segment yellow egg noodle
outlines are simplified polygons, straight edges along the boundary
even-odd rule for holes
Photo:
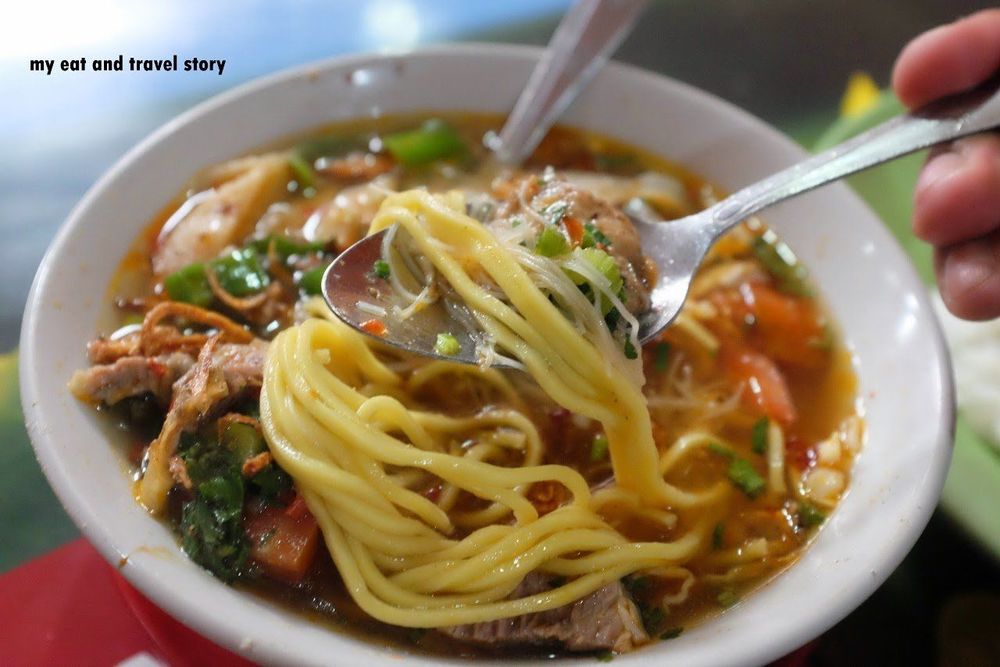
[[[632,542],[608,523],[600,511],[613,504],[673,528],[678,517],[670,511],[717,501],[728,492],[724,484],[691,493],[665,482],[664,475],[680,458],[709,440],[698,435],[681,439],[661,456],[653,440],[647,404],[641,390],[641,361],[628,361],[620,351],[611,359],[597,337],[609,335],[602,322],[598,330],[572,322],[536,283],[529,268],[485,226],[466,215],[460,195],[435,196],[419,189],[388,196],[371,226],[370,234],[397,225],[465,303],[497,346],[520,363],[548,396],[568,410],[600,422],[607,436],[616,484],[593,492],[579,473],[565,465],[542,465],[542,443],[533,423],[516,408],[488,409],[472,417],[456,418],[414,408],[409,396],[433,375],[468,372],[500,394],[516,400],[516,394],[501,371],[432,361],[411,373],[399,372],[369,347],[368,339],[335,318],[318,299],[309,304],[311,318],[280,333],[270,345],[261,396],[261,422],[274,458],[292,477],[317,520],[335,564],[355,602],[372,617],[401,627],[437,627],[505,618],[564,606],[630,573],[645,571],[682,579],[681,597],[690,586],[691,574],[678,567],[695,555],[711,532],[707,517],[670,542]],[[565,487],[571,500],[542,517],[524,494],[536,482],[555,482]],[[528,573],[538,570],[564,582],[549,591],[514,600],[509,597]],[[489,502],[484,509],[460,512],[455,505],[462,491]],[[503,301],[472,278],[487,275],[505,296]],[[443,491],[434,501],[419,491],[437,480]],[[457,440],[476,443],[458,450],[448,444]],[[509,467],[512,454],[521,460],[518,467]]]

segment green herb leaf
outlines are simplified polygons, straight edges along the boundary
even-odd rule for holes
[[[720,522],[714,526],[712,536],[712,548],[717,551],[723,547],[724,537],[724,523]]]
[[[437,334],[435,346],[435,352],[443,356],[455,356],[461,352],[461,345],[455,336],[450,333],[443,333]]]
[[[669,359],[669,355],[671,347],[669,343],[661,342],[656,344],[654,351],[654,368],[656,371],[661,373],[667,370]]]
[[[377,259],[373,264],[373,274],[377,277],[383,279],[388,279],[391,274],[391,269],[389,263],[382,259]]]
[[[260,471],[249,480],[249,484],[256,494],[270,504],[281,498],[292,489],[292,478],[274,462]]]
[[[734,458],[730,464],[728,472],[729,477],[733,484],[743,491],[749,498],[755,498],[765,487],[765,480],[755,469],[749,461],[741,458]]]
[[[719,592],[716,598],[717,603],[723,608],[727,608],[733,606],[739,601],[739,597],[734,590],[727,588]]]
[[[649,588],[649,582],[646,576],[631,576],[622,580],[623,585],[633,598],[642,593]]]
[[[593,247],[599,244],[609,247],[612,245],[610,239],[592,223],[584,223],[585,234],[581,242],[581,247]]]
[[[626,337],[624,345],[624,353],[627,359],[636,359],[638,356],[638,352],[635,346],[634,346],[630,337]]]
[[[641,619],[644,627],[649,635],[655,635],[662,624],[664,620],[665,616],[661,607],[657,606],[651,606],[647,607],[643,607],[641,611]]]
[[[662,640],[668,640],[676,638],[680,636],[683,631],[683,627],[675,627],[666,630],[662,632],[658,637]]]
[[[758,454],[762,454],[766,451],[768,440],[768,434],[770,423],[768,417],[762,417],[753,424],[751,435],[751,441],[752,451]]]
[[[217,442],[206,442],[186,434],[181,441],[179,452],[186,465],[188,474],[194,484],[196,493],[194,499],[185,503],[182,509],[180,528],[183,549],[195,561],[223,580],[229,582],[243,575],[249,554],[249,546],[242,524],[242,514],[245,486],[236,454]]]
[[[798,523],[800,527],[807,529],[820,525],[826,520],[826,514],[810,503],[802,501],[798,505]]]
[[[608,651],[603,652],[599,653],[595,656],[598,661],[603,662],[609,662],[613,660],[615,656],[614,652]]]
[[[322,243],[312,242],[300,242],[284,235],[271,235],[253,240],[247,245],[258,252],[262,256],[266,256],[273,241],[275,254],[286,262],[291,256],[302,256],[310,254],[323,252],[326,246]]]
[[[825,323],[822,328],[822,332],[820,336],[811,338],[807,341],[807,345],[812,348],[822,350],[828,350],[832,349],[834,342],[834,332],[832,327],[829,323]]]
[[[707,445],[708,450],[713,453],[727,459],[731,459],[735,456],[734,452],[727,447],[716,442],[712,442]]]
[[[591,445],[590,456],[590,460],[593,462],[598,462],[607,458],[609,449],[609,442],[607,437],[604,434],[594,437]]]
[[[295,154],[308,163],[314,163],[319,157],[338,157],[355,150],[363,150],[368,142],[359,139],[339,137],[322,137],[302,142],[295,147]]]
[[[637,163],[637,159],[635,155],[630,153],[598,153],[593,156],[597,169],[602,172],[614,172],[636,167]]]

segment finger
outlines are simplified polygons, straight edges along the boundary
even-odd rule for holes
[[[913,225],[914,233],[920,238],[936,246],[946,246],[970,240],[987,234],[1000,227],[1000,135],[986,134],[957,141],[948,149],[934,152],[922,170],[915,189]]]
[[[944,302],[950,311],[958,317],[969,320],[984,320],[1000,317],[1000,231],[986,237],[948,247],[935,249],[935,266],[939,288]]]
[[[939,98],[969,89],[984,81],[1000,68],[1000,8],[982,11],[948,25],[942,26],[924,33],[913,40],[903,49],[895,64],[893,74],[893,87],[900,100],[910,108],[917,107]]]

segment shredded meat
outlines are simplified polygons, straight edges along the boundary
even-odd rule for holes
[[[527,645],[559,645],[570,651],[610,650],[621,653],[629,651],[649,641],[636,606],[620,582],[615,581],[572,604],[551,610],[500,620],[440,628],[439,631],[454,639],[493,647]],[[533,572],[520,584],[511,597],[518,598],[543,592],[551,588],[551,580],[543,575]]]
[[[182,351],[153,357],[127,356],[119,358],[112,363],[94,366],[75,372],[69,383],[70,390],[78,399],[86,402],[112,405],[128,397],[150,392],[163,403],[168,403],[174,382],[188,371],[194,363],[193,357]]]
[[[497,214],[501,219],[521,214],[527,223],[540,228],[543,223],[541,214],[550,206],[561,203],[566,205],[565,217],[574,218],[584,224],[591,223],[611,241],[603,249],[615,259],[623,279],[626,293],[625,307],[632,313],[641,313],[649,309],[649,296],[654,277],[651,263],[643,256],[640,236],[629,218],[610,203],[571,183],[558,175],[542,180],[534,175],[527,175],[512,183],[498,184],[500,193],[507,194]]]
[[[241,469],[241,474],[247,478],[251,478],[268,466],[272,460],[272,456],[268,450],[244,460]]]
[[[175,453],[181,433],[193,431],[209,417],[240,396],[248,389],[257,389],[261,386],[267,346],[263,341],[255,340],[248,344],[220,344],[220,334],[214,334],[205,344],[193,366],[174,383],[172,401],[159,436],[150,445],[146,473],[140,484],[140,499],[154,513],[162,510],[170,487],[173,481],[169,471],[169,459]]]

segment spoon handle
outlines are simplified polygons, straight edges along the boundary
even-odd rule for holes
[[[543,56],[536,66],[492,148],[502,163],[512,165],[520,164],[530,155],[552,125],[607,61],[629,31],[646,5],[648,0],[577,0],[562,19]]]
[[[710,223],[716,236],[761,210],[788,198],[865,169],[916,151],[1000,126],[1000,76],[973,90],[950,97],[909,113],[895,117],[826,151],[743,189],[713,207]]]

